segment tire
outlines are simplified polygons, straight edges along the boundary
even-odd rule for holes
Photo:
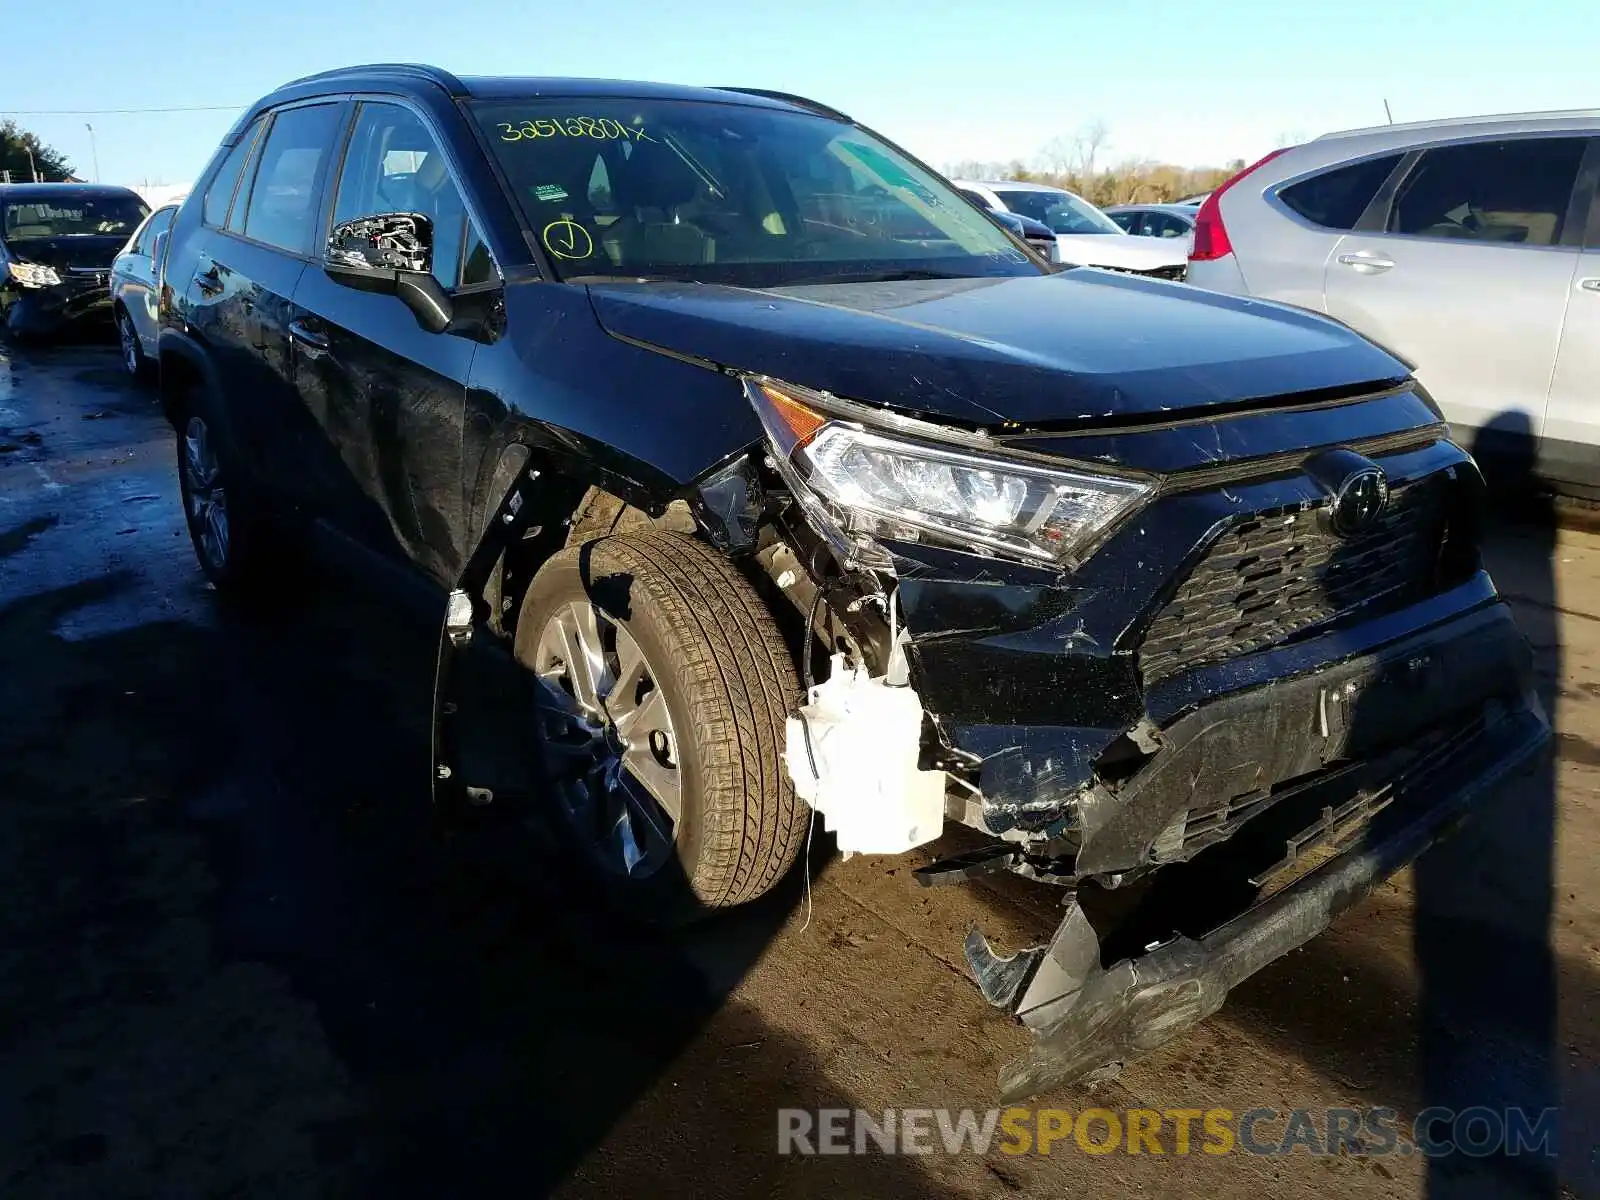
[[[154,377],[154,366],[143,350],[142,345],[129,313],[120,304],[116,310],[115,319],[123,365],[136,382],[148,382]]]
[[[633,915],[672,924],[755,899],[770,890],[792,866],[805,838],[810,810],[795,796],[781,761],[785,719],[801,694],[790,652],[753,587],[726,558],[689,536],[660,530],[604,537],[558,552],[539,570],[523,599],[514,644],[517,660],[538,677],[541,698],[563,687],[551,658],[561,620],[591,605],[606,653],[607,671],[626,677],[623,642],[630,641],[643,656],[646,702],[658,687],[668,716],[671,752],[679,788],[679,807],[663,862],[647,871],[649,857],[620,869],[567,802],[578,776],[557,739],[577,727],[572,718],[541,709],[545,763],[558,825],[586,857],[592,872]],[[619,751],[620,716],[607,744],[624,760],[639,753],[638,738]],[[621,711],[615,679],[605,706]],[[640,779],[627,768],[621,787]]]
[[[283,560],[279,542],[267,518],[265,508],[242,475],[225,428],[204,392],[191,392],[175,412],[175,446],[181,497],[189,533],[201,570],[219,593],[231,599],[261,599],[266,584],[276,584],[275,569]]]

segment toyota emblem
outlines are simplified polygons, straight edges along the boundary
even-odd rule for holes
[[[1368,531],[1378,523],[1386,508],[1389,496],[1388,480],[1382,469],[1374,465],[1357,470],[1344,478],[1338,485],[1334,493],[1331,509],[1331,524],[1338,535],[1347,536]]]

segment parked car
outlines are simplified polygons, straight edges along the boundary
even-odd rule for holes
[[[1192,235],[1197,207],[1181,204],[1150,204],[1146,205],[1120,205],[1104,209],[1107,216],[1128,234],[1144,237],[1188,239]]]
[[[123,188],[78,184],[0,184],[0,328],[16,336],[47,335],[76,320],[109,312],[109,276],[113,258],[150,211],[135,193]]]
[[[1057,261],[1056,235],[1049,227],[1040,222],[1016,213],[985,210],[989,216],[1026,242],[1037,251],[1048,261]]]
[[[971,199],[992,211],[1017,213],[1043,223],[1056,234],[1058,260],[1063,263],[1102,267],[1171,279],[1182,279],[1186,271],[1187,257],[1184,247],[1133,238],[1092,204],[1068,190],[1041,184],[1004,181],[985,182],[957,180],[954,185]]]
[[[145,219],[113,261],[110,276],[111,306],[124,365],[135,378],[143,378],[149,374],[157,351],[158,291],[159,274],[155,251],[158,238],[167,231],[177,210],[177,204],[159,207]]]
[[[1600,496],[1600,418],[1593,403],[1600,377],[1600,109],[1587,112],[1481,118],[1389,126],[1329,135],[1269,156],[1218,190],[1199,214],[1189,279],[1205,288],[1286,301],[1339,318],[1411,363],[1456,430],[1491,467],[1514,463],[1577,495]]]
[[[815,808],[844,851],[908,853],[960,822],[984,840],[915,872],[928,885],[1008,870],[1063,889],[1065,918],[1050,943],[1000,959],[976,933],[965,949],[985,995],[1035,1029],[1036,1052],[1003,1079],[1012,1096],[1138,1055],[1220,1006],[1229,987],[1315,934],[1544,744],[1549,732],[1527,694],[1530,654],[1479,561],[1474,515],[1482,481],[1404,365],[1335,320],[1108,271],[1054,270],[1023,251],[931,170],[834,109],[782,93],[563,79],[459,78],[430,67],[370,66],[306,77],[252,104],[225,139],[168,235],[159,339],[163,404],[175,427],[180,489],[202,571],[238,600],[313,586],[285,547],[311,545],[375,567],[383,603],[430,596],[439,634],[435,781],[440,802],[540,811],[602,889],[654,921],[700,914],[761,896],[795,863]]]

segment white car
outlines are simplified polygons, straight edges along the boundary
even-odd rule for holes
[[[1337,318],[1409,362],[1456,430],[1457,438],[1488,466],[1535,473],[1561,490],[1600,498],[1600,421],[1595,400],[1600,383],[1600,110],[1444,120],[1342,132],[1277,151],[1213,192],[1198,214],[1188,282],[1204,288],[1291,303]]]
[[[1042,222],[1056,234],[1058,259],[1065,264],[1094,266],[1170,279],[1184,279],[1187,267],[1187,244],[1181,239],[1142,238],[1130,235],[1093,205],[1071,191],[1044,184],[1007,181],[955,181],[953,185],[982,206],[996,212],[1010,212]]]
[[[153,253],[157,236],[169,228],[178,206],[173,204],[156,209],[145,219],[113,262],[110,274],[112,310],[124,364],[132,376],[139,378],[149,373],[157,352],[157,329],[158,273]]]

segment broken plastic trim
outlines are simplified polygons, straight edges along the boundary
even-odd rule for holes
[[[1012,1010],[1036,1035],[1032,1050],[1000,1073],[1002,1103],[1013,1103],[1055,1086],[1112,1077],[1124,1066],[1219,1010],[1230,990],[1273,961],[1310,940],[1382,882],[1419,856],[1468,810],[1549,745],[1550,730],[1536,698],[1529,696],[1456,760],[1404,781],[1416,810],[1391,809],[1384,832],[1326,862],[1256,906],[1200,938],[1176,937],[1140,957],[1101,967],[1099,939],[1075,902],[1049,944],[1004,957],[996,955],[976,928],[966,938],[966,954],[981,991],[992,1004]]]

